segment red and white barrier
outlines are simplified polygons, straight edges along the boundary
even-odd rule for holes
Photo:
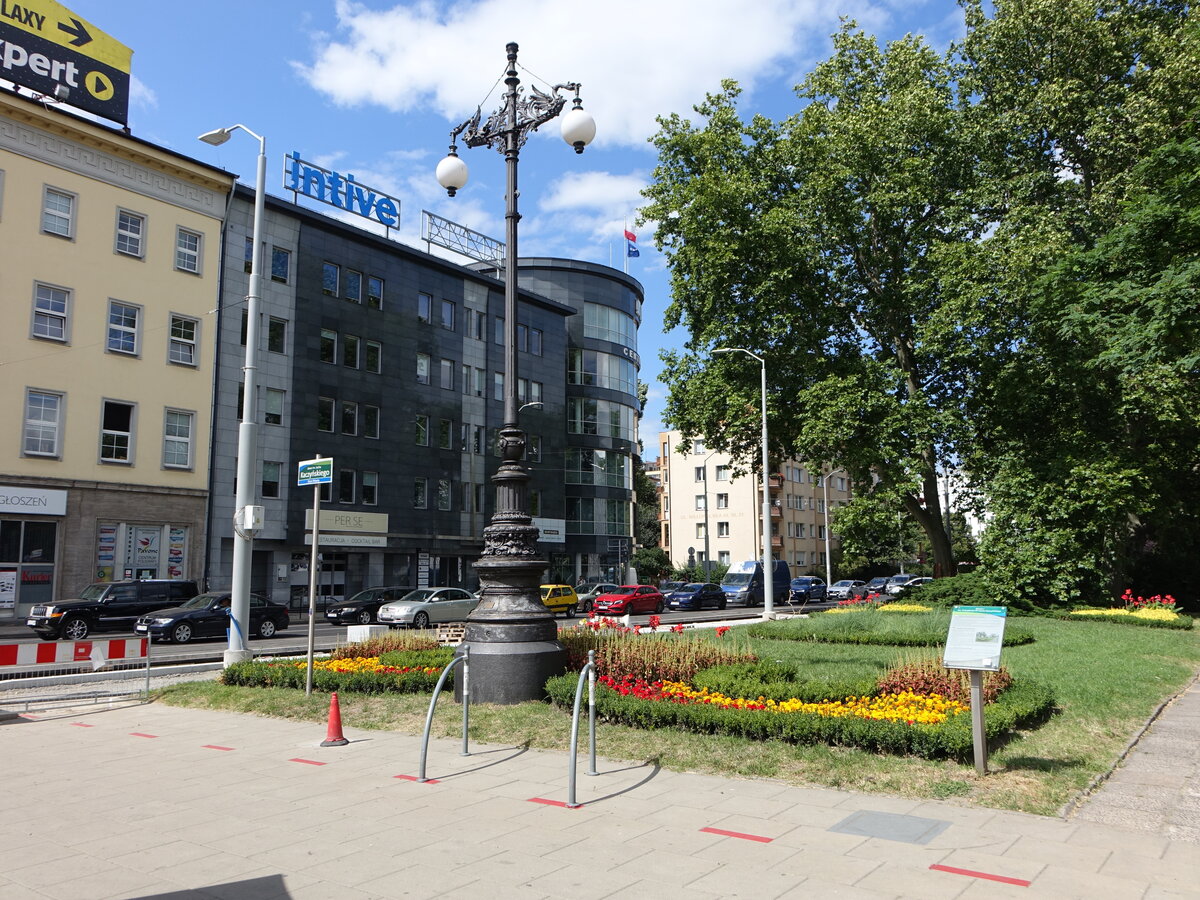
[[[0,644],[0,666],[19,666],[91,662],[99,665],[120,660],[144,658],[147,654],[147,638],[98,641],[48,642],[13,644]]]

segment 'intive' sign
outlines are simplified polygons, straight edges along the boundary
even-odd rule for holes
[[[389,228],[398,227],[400,210],[399,200],[356,181],[352,174],[345,175],[305,162],[295,151],[285,158],[284,187],[296,193],[378,222]]]

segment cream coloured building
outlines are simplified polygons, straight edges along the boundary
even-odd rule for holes
[[[203,562],[211,428],[221,223],[235,176],[37,100],[0,90],[0,292],[5,326],[0,336],[0,417],[10,425],[0,432],[0,619],[22,616],[33,603],[72,596],[90,581],[131,577],[199,578]]]
[[[691,559],[701,566],[706,557],[721,565],[762,558],[762,497],[758,475],[736,476],[729,454],[708,449],[701,440],[685,442],[678,431],[659,433],[660,506],[661,544],[676,566],[686,566]],[[833,510],[848,503],[852,489],[844,471],[821,472],[792,459],[776,465],[768,480],[771,509],[772,557],[786,561],[794,574],[826,574],[826,549],[836,549],[838,541],[828,524]]]

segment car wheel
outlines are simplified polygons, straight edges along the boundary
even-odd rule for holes
[[[172,641],[181,644],[189,642],[193,635],[192,627],[188,623],[184,622],[176,625],[170,632]]]
[[[271,618],[264,618],[260,624],[258,630],[259,638],[268,639],[274,636],[277,629],[276,624]]]
[[[372,618],[370,611],[366,609],[362,609],[357,616],[357,622],[362,625],[371,624]]]
[[[413,626],[418,629],[426,629],[429,625],[429,618],[426,612],[419,612],[415,614],[413,621]]]
[[[718,602],[717,608],[720,610],[725,610],[727,607],[727,598],[721,598]]]
[[[592,612],[593,608],[593,601],[584,601],[582,608],[583,614],[588,614]]]
[[[661,614],[664,609],[664,602],[660,599],[655,603],[654,614]]]
[[[565,617],[569,619],[575,618],[577,611],[577,606],[574,604],[572,604],[565,609]]]
[[[85,639],[91,631],[88,623],[84,618],[74,617],[63,623],[61,631],[63,637],[69,640],[76,641]]]

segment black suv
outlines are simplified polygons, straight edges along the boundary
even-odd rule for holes
[[[71,640],[83,640],[93,631],[132,631],[135,622],[142,615],[160,609],[178,606],[200,593],[195,582],[183,580],[142,580],[118,582],[102,582],[89,585],[78,597],[49,605],[37,605],[32,608],[26,622],[43,640],[54,640],[61,637]]]

